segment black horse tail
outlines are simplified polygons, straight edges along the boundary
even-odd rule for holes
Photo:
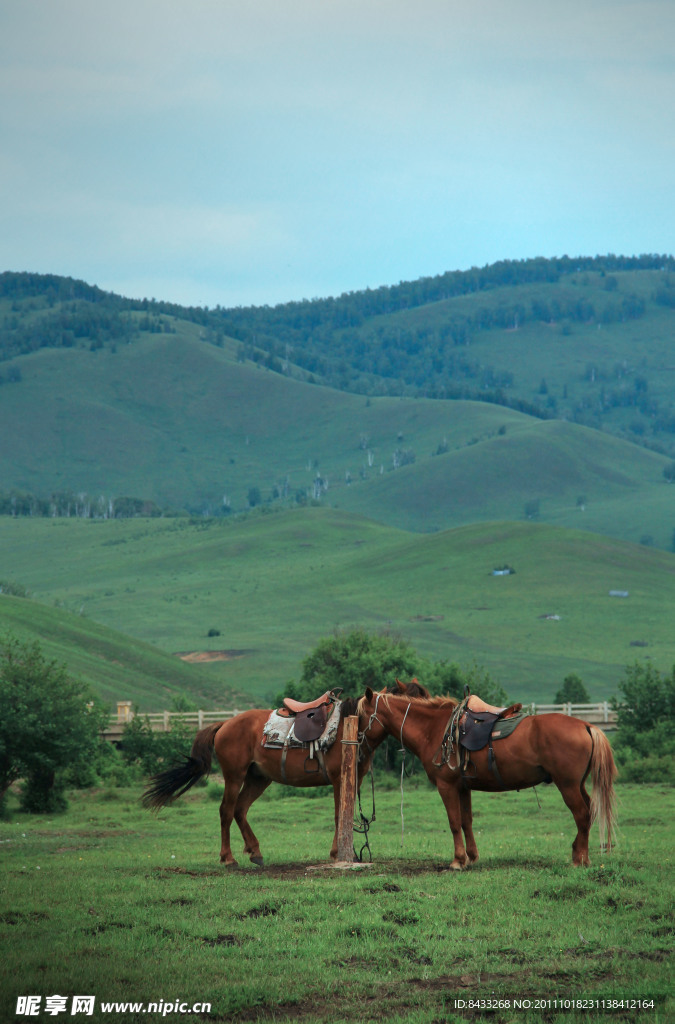
[[[150,784],[142,796],[142,805],[148,808],[157,810],[171,803],[186,792],[196,783],[210,773],[213,751],[214,736],[224,723],[221,721],[208,726],[197,733],[192,748],[190,756],[186,756],[153,776],[150,780]]]

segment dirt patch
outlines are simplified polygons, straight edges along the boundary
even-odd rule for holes
[[[241,941],[233,934],[219,934],[214,938],[205,937],[201,940],[203,944],[211,947],[222,946],[236,946],[241,945]]]
[[[9,911],[0,915],[0,923],[11,925],[23,925],[29,922],[44,920],[49,918],[49,915],[45,912],[36,911],[28,913],[23,913],[16,911]]]
[[[238,659],[246,656],[249,652],[245,650],[241,650],[231,649],[232,650],[197,651],[175,652],[175,656],[186,662],[193,663],[205,663],[227,661]]]

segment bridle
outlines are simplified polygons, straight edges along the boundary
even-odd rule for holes
[[[403,804],[403,780],[405,773],[405,757],[406,751],[404,743],[403,732],[405,723],[413,701],[409,697],[408,702],[401,724],[399,732],[401,746],[401,750],[403,757],[401,767],[401,844],[403,844],[404,823]],[[381,728],[386,731],[384,725],[377,715],[380,697],[388,697],[389,695],[381,691],[376,694],[374,708],[367,725],[360,735],[361,742],[365,744],[368,749],[369,753],[373,753],[367,740],[366,734],[370,729],[374,721],[377,721]]]
[[[361,733],[361,740],[365,743],[371,753],[371,749],[366,738],[366,734],[370,729],[374,721],[377,721],[383,730],[386,728],[378,716],[378,705],[381,697],[386,697],[390,696],[382,691],[375,693],[375,703],[374,708],[367,725]],[[404,749],[403,730],[412,702],[409,698],[407,707],[400,726],[400,736],[401,748]]]

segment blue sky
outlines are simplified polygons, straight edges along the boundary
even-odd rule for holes
[[[329,295],[510,259],[564,254],[675,252],[675,2],[671,0],[253,0],[118,0],[109,6],[87,0],[0,0],[0,268],[70,275],[123,294],[206,306],[264,304]]]

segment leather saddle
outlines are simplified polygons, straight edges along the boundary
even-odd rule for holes
[[[486,746],[493,735],[497,738],[493,730],[497,721],[514,717],[522,708],[522,703],[516,703],[506,707],[499,707],[488,704],[475,695],[469,695],[465,711],[459,721],[459,741],[462,747],[469,751],[477,751]]]
[[[468,691],[467,686],[464,699],[455,708],[446,728],[439,750],[433,760],[435,766],[447,765],[453,770],[458,770],[469,785],[475,777],[475,768],[469,754],[488,746],[488,767],[501,788],[505,788],[496,763],[493,747],[493,740],[505,737],[511,733],[528,713],[522,711],[522,703],[513,704],[507,707],[499,707],[488,704]]]
[[[302,702],[289,698],[284,698],[280,714],[286,714],[294,719],[293,733],[300,742],[312,742],[320,738],[326,726],[328,718],[328,710],[337,700],[341,690],[329,690],[320,697],[310,702]]]

